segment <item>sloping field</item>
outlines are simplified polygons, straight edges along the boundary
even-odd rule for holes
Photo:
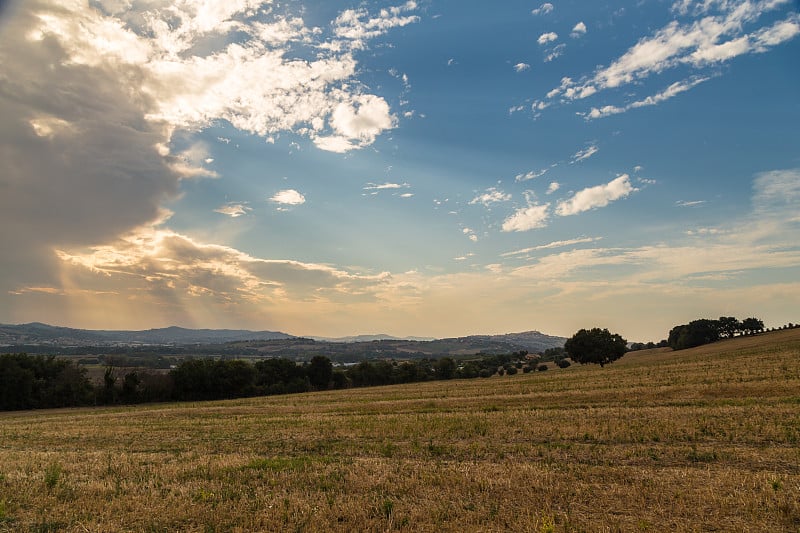
[[[210,403],[0,414],[0,531],[535,531],[748,531],[757,532],[800,531],[800,329],[733,340],[682,352],[635,352],[604,368],[590,366],[465,381],[442,382]]]

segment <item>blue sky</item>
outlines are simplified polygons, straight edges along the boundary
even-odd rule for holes
[[[84,328],[133,329],[168,326],[272,329],[300,335],[394,334],[438,337],[535,329],[567,336],[582,327],[606,326],[632,340],[659,340],[673,325],[701,317],[758,316],[770,327],[800,320],[800,68],[800,18],[796,1],[724,0],[593,3],[573,1],[488,3],[445,1],[371,2],[166,2],[159,0],[38,1],[10,3],[0,15],[0,135],[5,171],[0,177],[3,256],[0,260],[0,322],[39,321]]]

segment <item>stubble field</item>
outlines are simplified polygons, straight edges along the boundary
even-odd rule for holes
[[[800,531],[800,328],[727,341],[682,352],[637,351],[606,367],[584,366],[476,380],[437,382],[219,402],[11,413],[0,414],[0,531],[202,531],[576,531]]]

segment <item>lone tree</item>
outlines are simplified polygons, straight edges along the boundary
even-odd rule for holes
[[[593,328],[590,330],[582,329],[566,341],[564,348],[572,360],[584,364],[590,363],[599,364],[601,367],[618,359],[624,355],[627,350],[627,341],[619,335],[610,333],[608,329]]]

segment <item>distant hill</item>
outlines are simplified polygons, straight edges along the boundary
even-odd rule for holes
[[[136,331],[85,330],[31,323],[18,325],[0,325],[0,346],[6,346],[8,350],[42,353],[70,354],[95,353],[108,347],[138,353],[143,351],[166,354],[222,355],[252,357],[286,357],[298,360],[307,360],[316,355],[324,355],[338,362],[348,362],[374,358],[395,359],[437,358],[447,356],[467,356],[479,353],[490,354],[510,353],[525,350],[534,354],[550,348],[563,346],[566,339],[533,331],[496,335],[477,335],[445,339],[397,338],[386,335],[364,335],[336,338],[304,338],[273,331],[194,329],[174,327]]]
[[[193,329],[171,327],[138,331],[125,331],[87,330],[53,326],[40,323],[31,323],[27,324],[13,325],[0,324],[0,344],[10,345],[37,344],[65,345],[72,346],[115,344],[219,344],[231,342],[252,340],[256,341],[294,338],[293,336],[280,332],[268,331]]]
[[[566,341],[566,338],[544,334],[538,331],[528,331],[526,332],[514,333],[495,335],[476,335],[459,338],[467,342],[479,344],[483,342],[492,344],[503,343],[516,347],[516,351],[523,349],[533,353],[543,351],[550,348],[562,347]]]
[[[323,337],[311,336],[310,338],[316,341],[336,343],[353,343],[379,341],[418,341],[423,342],[437,340],[432,337],[396,337],[385,334],[376,334],[374,335],[360,335],[340,337]]]

